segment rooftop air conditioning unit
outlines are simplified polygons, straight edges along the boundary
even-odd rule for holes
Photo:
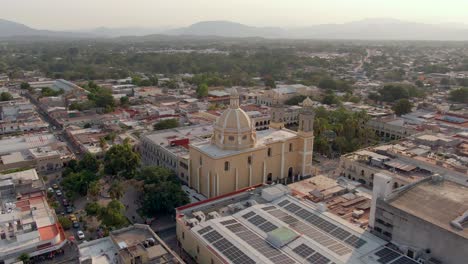
[[[194,212],[193,214],[196,218],[197,220],[198,218],[199,222],[204,222],[206,218],[205,214],[201,211],[196,211],[198,212]]]
[[[196,218],[192,218],[187,220],[187,224],[191,227],[197,226],[199,223],[199,222]]]
[[[208,219],[214,219],[219,218],[221,217],[219,213],[215,211],[208,213]]]

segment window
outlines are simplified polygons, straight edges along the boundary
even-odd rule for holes
[[[200,155],[199,164],[202,165],[202,157]]]
[[[198,245],[197,246],[197,253],[200,253],[200,249]]]
[[[292,152],[293,150],[293,145],[291,142],[289,145],[289,152]]]
[[[248,156],[247,161],[248,161],[248,165],[251,165],[252,161],[252,156]]]
[[[229,141],[234,141],[234,136],[230,136],[228,137]]]
[[[225,171],[229,171],[229,165],[230,165],[228,161],[226,161],[224,165],[224,169]]]
[[[246,140],[247,138],[247,136],[245,134],[242,138],[242,140]]]
[[[267,154],[270,158],[271,156],[271,151],[272,153],[271,148],[268,148]]]
[[[182,233],[182,239],[184,240],[185,239],[185,235],[183,231]]]

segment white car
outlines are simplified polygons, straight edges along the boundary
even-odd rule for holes
[[[78,230],[77,233],[78,238],[81,240],[83,240],[85,237],[84,233],[80,230]]]
[[[49,193],[54,193],[54,189],[51,187],[49,187],[48,190]]]
[[[56,193],[57,196],[62,196],[62,192],[59,190],[57,190]]]

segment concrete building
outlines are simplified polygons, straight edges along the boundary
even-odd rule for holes
[[[304,108],[299,116],[299,127],[298,132],[290,130],[284,128],[283,111],[280,107],[272,109],[272,117],[269,130],[257,131],[249,116],[239,107],[239,96],[234,88],[230,98],[230,105],[216,121],[213,127],[214,131],[210,140],[189,144],[190,157],[188,185],[209,198],[227,193],[246,187],[265,182],[291,182],[306,176],[310,176],[312,168],[313,136],[313,129],[314,113],[312,109],[312,101],[308,98],[303,102]]]
[[[183,182],[188,183],[189,177],[189,144],[204,141],[208,138],[210,138],[213,132],[213,128],[211,124],[206,125],[200,125],[176,128],[159,131],[141,136],[140,152],[143,164],[147,166],[162,166],[175,172],[176,174]]]
[[[366,125],[374,131],[379,138],[383,141],[398,140],[417,133],[420,132],[413,126],[407,124],[403,118],[389,117],[383,118],[375,118],[368,121]]]
[[[135,225],[117,230],[113,231],[106,237],[83,243],[78,246],[79,250],[79,264],[134,264],[138,263],[145,264],[171,264],[184,263],[152,230],[148,225],[136,224]]]
[[[32,257],[44,254],[50,254],[57,250],[61,249],[67,241],[63,230],[58,221],[53,209],[50,208],[43,190],[43,183],[39,178],[35,170],[29,170],[10,174],[0,175],[0,204],[1,208],[0,221],[0,263],[16,263],[20,255],[25,253]]]
[[[394,181],[394,188],[409,184],[430,176],[434,174],[440,174],[452,180],[461,184],[466,184],[468,179],[468,163],[463,153],[464,139],[456,134],[450,136],[439,134],[417,134],[394,143],[377,146],[364,149],[341,156],[339,169],[342,176],[359,182],[372,188],[375,175],[380,172],[384,173],[393,177]]]
[[[415,261],[395,250],[382,239],[328,212],[323,205],[299,199],[291,195],[289,189],[282,184],[271,186],[255,186],[211,199],[177,208],[177,238],[183,250],[198,263],[226,264],[283,263],[344,264],[357,264],[398,263],[417,264]]]
[[[311,96],[315,93],[319,92],[318,87],[311,87],[305,86],[301,84],[295,84],[291,85],[277,85],[277,88],[265,91],[264,94],[258,95],[256,99],[258,104],[263,105],[272,106],[275,100],[279,100],[280,103],[284,103],[287,100],[293,97],[298,95]]]
[[[377,174],[375,180],[371,215],[369,223],[373,233],[384,239],[393,243],[403,252],[414,259],[421,259],[423,263],[437,263],[452,264],[465,263],[468,258],[468,253],[466,249],[468,244],[468,187],[446,180],[441,176],[436,175],[412,184],[393,190],[393,178],[384,174]]]

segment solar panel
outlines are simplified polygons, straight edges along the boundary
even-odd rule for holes
[[[351,235],[351,233],[339,227],[338,227],[331,232],[330,233],[331,235],[341,240],[343,240],[347,238],[347,237]]]
[[[256,214],[252,211],[251,211],[243,215],[241,216],[246,219]]]
[[[304,244],[300,244],[300,245],[293,249],[293,253],[294,252],[300,256],[305,259],[312,254],[315,253],[315,250],[314,250],[308,246]]]
[[[208,242],[212,243],[222,238],[222,237],[218,232],[214,230],[215,231],[212,231],[208,233],[203,236]]]
[[[345,240],[344,241],[348,244],[356,248],[358,248],[362,247],[365,243],[366,245],[366,241],[354,235],[351,236]]]
[[[261,237],[250,230],[242,224],[238,223],[238,224],[229,225],[225,225],[227,229],[228,229],[238,237],[259,252],[264,256],[271,260],[272,262],[280,264],[284,264],[295,263],[295,261],[285,254],[279,250],[273,247]]]
[[[284,208],[289,211],[293,213],[295,213],[295,212],[300,210],[302,208],[295,204],[290,204],[284,207]]]
[[[230,260],[234,263],[242,263],[255,264],[255,262],[239,249],[226,239],[224,238],[223,238],[212,244],[217,249]]]
[[[276,208],[276,206],[269,206],[261,208],[266,211],[271,210]]]
[[[208,227],[205,227],[199,230],[198,232],[201,236],[202,235],[207,232],[212,230],[214,229],[210,226],[206,226]]]
[[[401,258],[397,259],[393,262],[391,263],[394,264],[417,264],[419,263],[414,260],[406,256],[402,256]]]
[[[283,207],[287,204],[290,203],[288,200],[285,200],[281,201],[279,204],[278,202],[278,206]]]
[[[267,233],[274,230],[278,228],[277,226],[269,222],[267,222],[259,226],[260,229],[266,233]]]
[[[265,221],[267,220],[262,217],[258,215],[255,215],[255,216],[248,219],[248,221],[252,223],[253,225],[258,226],[264,223],[265,222],[267,222]]]
[[[221,224],[225,225],[230,224],[237,223],[237,221],[232,219],[230,220],[222,221]]]
[[[378,262],[384,264],[386,264],[394,260],[399,257],[400,257],[400,254],[396,252],[392,251],[390,251],[389,254],[385,255],[378,259]]]
[[[317,252],[308,258],[307,259],[308,262],[312,264],[326,264],[330,262],[330,260],[324,256]]]
[[[376,252],[375,255],[379,257],[382,257],[394,251],[386,247],[384,247],[384,248]]]

